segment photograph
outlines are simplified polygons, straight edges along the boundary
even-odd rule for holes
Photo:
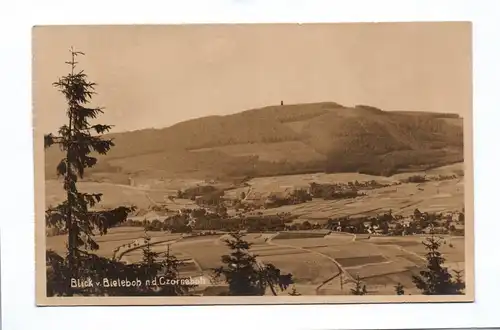
[[[468,22],[384,22],[372,23],[113,25],[39,25],[32,28],[32,87],[35,210],[36,304],[40,306],[91,305],[183,305],[474,302],[474,252],[472,118],[472,24]]]

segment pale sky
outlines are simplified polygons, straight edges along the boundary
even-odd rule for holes
[[[33,31],[33,94],[35,113],[35,126],[44,132],[52,132],[64,122],[65,109],[64,97],[50,84],[68,72],[69,48],[73,46],[87,55],[79,59],[80,66],[97,85],[97,95],[92,105],[105,106],[106,112],[98,122],[115,125],[113,132],[154,127],[165,127],[189,119],[211,115],[225,115],[263,106],[279,104],[282,99],[285,104],[331,101],[347,105],[366,104],[389,110],[404,110],[458,113],[462,115],[471,109],[472,103],[471,25],[467,23],[365,23],[367,24],[249,25],[122,26],[69,26],[36,27]]]

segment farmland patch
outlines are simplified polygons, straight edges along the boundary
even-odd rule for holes
[[[353,277],[359,275],[363,279],[369,277],[377,276],[395,273],[406,271],[415,267],[414,264],[404,259],[396,258],[387,263],[376,264],[372,264],[360,267],[356,267],[348,269],[348,271]]]
[[[336,258],[336,262],[337,261],[344,267],[349,267],[358,266],[362,265],[376,263],[385,262],[388,260],[387,259],[380,255],[373,255],[371,256],[352,257],[348,258]]]
[[[322,232],[314,233],[316,232],[282,232],[273,238],[273,240],[286,239],[290,239],[309,238],[321,238],[325,237],[326,233]]]
[[[284,248],[282,249],[278,249],[262,251],[256,254],[260,259],[260,257],[269,256],[277,256],[290,255],[305,254],[309,253],[308,251],[297,249],[288,249]]]
[[[425,264],[425,260],[424,260],[421,258],[412,254],[404,253],[406,254],[402,254],[398,255],[398,257],[403,258],[415,264],[416,265],[420,265]]]
[[[412,276],[418,274],[419,268],[411,268],[400,272],[388,273],[381,275],[370,276],[363,278],[363,282],[368,286],[375,285],[381,285],[388,286],[392,290],[394,290],[392,286],[396,286],[399,282],[404,287],[406,292],[409,288],[413,288],[414,286],[412,279]]]
[[[296,282],[302,284],[320,284],[334,275],[339,273],[339,270],[335,263],[327,258],[311,253],[303,253],[305,254],[291,255],[269,256],[260,258],[263,262],[268,263],[266,262],[272,263],[279,268],[285,273],[291,272]]]

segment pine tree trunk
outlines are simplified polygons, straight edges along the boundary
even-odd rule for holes
[[[78,268],[76,263],[77,261],[77,249],[78,227],[73,216],[72,209],[75,203],[74,198],[73,192],[71,186],[72,177],[71,162],[70,162],[72,155],[71,151],[72,147],[72,123],[71,125],[72,118],[70,117],[69,133],[69,137],[70,143],[68,147],[67,154],[66,184],[67,192],[67,200],[68,204],[67,211],[68,244],[68,259],[72,276],[77,277],[77,272]]]
[[[67,195],[67,217],[68,239],[68,258],[71,275],[76,278],[78,277],[77,254],[78,226],[73,218],[72,209],[75,205],[74,197],[72,189],[72,173],[71,162],[73,155],[72,150],[73,152],[73,112],[71,100],[69,106],[70,107],[69,111],[68,138],[68,143],[66,155],[66,175],[65,180]],[[71,74],[73,77],[74,71],[75,56],[72,53],[72,67]]]

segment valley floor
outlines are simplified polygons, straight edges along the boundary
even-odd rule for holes
[[[394,286],[400,282],[408,293],[418,294],[411,280],[413,276],[424,263],[425,250],[421,243],[425,236],[386,237],[337,233],[325,235],[281,235],[276,233],[250,234],[245,238],[253,244],[251,252],[257,254],[259,262],[271,262],[284,272],[293,274],[297,291],[303,295],[337,295],[348,294],[351,285],[349,280],[358,275],[366,283],[369,294],[395,294]],[[417,208],[424,212],[461,211],[464,206],[464,187],[463,176],[456,179],[418,183],[407,183],[366,191],[366,196],[342,200],[315,200],[301,204],[260,210],[264,216],[286,211],[298,216],[298,220],[322,223],[333,217],[364,215],[373,215],[390,210],[395,214],[407,216]],[[181,271],[186,276],[202,278],[206,286],[199,287],[208,294],[216,286],[211,279],[212,269],[221,265],[221,256],[229,252],[221,239],[222,235],[182,238],[180,234],[149,232],[155,245],[153,249],[158,252],[165,252],[167,248],[185,263]],[[191,200],[169,200],[165,197],[179,186],[154,189],[99,183],[82,183],[82,190],[97,191],[104,193],[103,203],[109,207],[129,203],[145,208],[161,202],[172,210],[196,206]],[[342,180],[367,180],[362,175],[348,174],[320,174],[252,179],[248,183],[252,189],[262,191],[274,191],[307,185],[311,182],[338,182]],[[126,246],[145,235],[142,227],[120,227],[111,229],[107,235],[96,237],[101,249],[96,253],[111,258],[118,246]],[[465,238],[446,236],[442,249],[448,268],[464,271],[465,267]],[[47,204],[53,205],[62,200],[60,182],[47,182]],[[51,236],[46,239],[47,248],[63,254],[65,247],[65,236]],[[142,256],[142,251],[138,249],[127,251],[120,258],[129,263],[137,262]],[[436,170],[435,173],[446,173],[457,170],[454,166]],[[250,189],[246,187],[232,190],[228,193],[238,195]],[[378,180],[390,182],[401,178],[397,176]]]
[[[394,237],[368,237],[364,235],[333,233],[323,237],[316,235],[313,231],[295,235],[302,238],[292,238],[288,235],[282,239],[278,233],[258,234],[249,234],[245,239],[254,244],[249,252],[258,256],[258,260],[263,263],[272,263],[286,273],[292,273],[297,291],[303,295],[338,295],[349,294],[353,277],[359,276],[367,286],[368,294],[387,295],[394,295],[394,286],[401,282],[407,293],[419,294],[412,282],[412,274],[416,274],[419,268],[425,264],[425,250],[421,243],[424,237],[420,236]],[[158,233],[152,233],[153,251],[164,254],[167,250],[185,263],[180,270],[182,276],[203,279],[198,291],[207,291],[223,284],[214,282],[212,269],[221,266],[221,256],[230,252],[221,240],[224,236],[182,238],[179,234]],[[463,237],[444,237],[446,242],[441,249],[447,262],[446,266],[452,269],[465,271],[464,258],[465,242]],[[135,228],[121,228],[112,231],[102,242],[99,254],[106,256],[112,255],[112,247],[131,242],[143,236],[143,230]],[[142,260],[142,249],[136,249],[125,253],[120,260],[131,264]],[[47,247],[60,252],[64,252],[63,237],[54,236],[47,239]],[[315,237],[307,237],[309,233],[313,233]]]

